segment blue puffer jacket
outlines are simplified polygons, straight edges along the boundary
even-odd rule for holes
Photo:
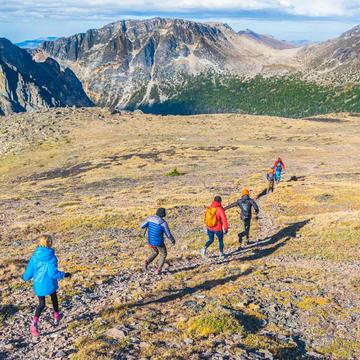
[[[141,228],[148,228],[148,241],[149,245],[163,247],[164,245],[164,233],[168,239],[174,244],[175,240],[171,233],[168,225],[166,221],[157,215],[148,217],[141,225]]]
[[[53,248],[41,247],[37,247],[29,261],[25,272],[23,275],[23,280],[28,281],[33,278],[33,285],[34,291],[36,296],[46,296],[50,295],[55,292],[58,288],[58,280],[63,279],[65,274],[64,272],[58,271],[58,261]]]

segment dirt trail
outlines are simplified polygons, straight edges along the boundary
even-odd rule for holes
[[[274,239],[270,236],[276,232],[276,225],[269,215],[262,212],[259,221],[260,235],[253,243],[245,247],[241,251],[237,250],[228,253],[225,258],[211,257],[203,258],[199,255],[190,259],[173,261],[160,277],[149,272],[144,274],[140,271],[133,273],[126,269],[106,282],[95,286],[78,295],[74,296],[72,300],[61,303],[61,311],[63,315],[60,326],[52,327],[51,310],[51,304],[48,298],[48,303],[40,322],[41,334],[40,338],[32,338],[29,334],[29,327],[35,304],[33,295],[27,290],[19,290],[15,297],[21,300],[15,305],[21,308],[5,325],[0,332],[0,356],[9,359],[48,359],[49,357],[62,359],[74,352],[74,341],[82,336],[87,335],[85,330],[78,329],[74,338],[73,329],[68,329],[74,322],[90,318],[94,320],[100,317],[101,311],[109,307],[109,304],[126,304],[130,307],[141,307],[164,300],[162,295],[148,298],[144,301],[131,302],[126,290],[134,287],[138,287],[147,292],[151,293],[156,283],[163,279],[170,278],[176,273],[189,271],[205,265],[212,267],[221,266],[232,261],[241,261],[257,258],[256,254],[269,248],[274,244]],[[189,295],[209,289],[205,284],[204,287],[194,290],[188,290]],[[169,297],[168,302],[175,300],[177,296],[175,291],[173,295]],[[275,240],[275,242],[282,241],[283,237]],[[260,206],[262,199],[258,199]],[[135,331],[132,336],[136,335]]]

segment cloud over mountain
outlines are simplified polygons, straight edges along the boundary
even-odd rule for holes
[[[220,14],[224,16],[239,16],[252,14],[256,16],[282,16],[319,17],[338,17],[353,18],[360,15],[360,7],[357,0],[236,0],[224,0],[220,2],[216,0],[180,0],[176,2],[169,0],[125,0],[121,1],[115,0],[64,0],[60,1],[36,0],[0,0],[0,19],[5,19],[10,16],[17,17],[49,18],[66,19],[81,19],[108,18],[123,15],[139,16],[160,15],[176,15],[206,17]]]

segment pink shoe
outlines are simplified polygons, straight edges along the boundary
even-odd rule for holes
[[[38,324],[36,322],[34,325],[33,323],[30,327],[30,331],[32,336],[36,337],[40,336],[40,333],[38,328]]]
[[[53,313],[54,325],[57,326],[58,326],[60,322],[60,314],[59,312],[55,312]]]

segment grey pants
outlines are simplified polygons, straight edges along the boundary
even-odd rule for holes
[[[151,252],[151,253],[147,260],[146,261],[146,266],[147,266],[152,263],[159,254],[160,254],[160,258],[158,270],[160,270],[161,271],[164,264],[166,260],[167,254],[167,250],[165,244],[163,247],[155,246],[150,246]]]

